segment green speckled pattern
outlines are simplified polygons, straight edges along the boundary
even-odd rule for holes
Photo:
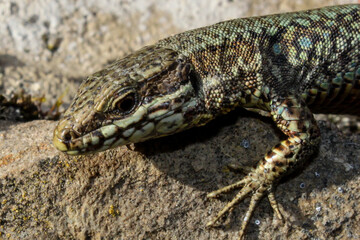
[[[90,153],[172,134],[197,126],[202,126],[220,114],[224,114],[237,107],[242,107],[272,118],[276,125],[285,135],[285,139],[271,149],[242,180],[233,184],[208,194],[210,198],[239,189],[235,197],[207,225],[211,226],[246,197],[250,197],[250,205],[244,217],[239,235],[241,239],[252,215],[261,198],[267,196],[278,218],[282,218],[275,197],[274,189],[281,178],[301,165],[311,156],[318,147],[321,135],[312,113],[344,113],[360,115],[360,5],[344,5],[300,12],[231,20],[206,27],[185,32],[162,40],[154,45],[145,47],[114,63],[84,80],[73,102],[54,131],[54,144],[59,150],[72,155]]]
[[[206,96],[212,96],[214,91],[222,93],[222,104],[219,109],[227,107],[228,103],[237,103],[244,90],[251,89],[261,89],[265,84],[276,94],[286,93],[290,91],[300,93],[314,112],[329,113],[337,113],[341,112],[359,114],[359,110],[352,106],[355,100],[359,98],[360,84],[360,49],[360,14],[359,5],[345,5],[300,12],[232,20],[219,23],[212,26],[185,32],[158,42],[158,45],[173,49],[186,57],[191,61],[199,75],[202,77]],[[214,77],[222,79],[222,86],[220,91],[216,83],[212,83]],[[333,105],[339,106],[336,110]],[[208,104],[212,104],[212,98]]]

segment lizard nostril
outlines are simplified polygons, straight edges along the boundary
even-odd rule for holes
[[[63,135],[63,139],[67,142],[71,140],[71,135],[69,131],[67,132]]]
[[[74,139],[80,136],[77,134],[76,133],[73,129],[63,129],[60,136],[61,136],[61,139],[65,142],[69,142]]]

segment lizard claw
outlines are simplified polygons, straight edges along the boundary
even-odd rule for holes
[[[272,190],[272,185],[266,182],[266,179],[256,173],[252,172],[240,181],[220,189],[212,192],[207,195],[207,197],[212,198],[216,197],[223,193],[227,193],[234,190],[238,188],[242,188],[233,199],[233,200],[226,205],[213,219],[208,222],[206,226],[209,227],[213,226],[225,213],[230,212],[234,209],[234,206],[241,202],[245,198],[252,193],[251,199],[248,210],[246,212],[242,222],[241,229],[239,233],[239,237],[241,240],[243,236],[252,216],[257,205],[263,197],[267,194],[271,205],[276,215],[279,219],[283,219],[278,207],[274,194]]]

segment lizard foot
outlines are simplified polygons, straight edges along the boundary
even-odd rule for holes
[[[230,192],[238,188],[242,188],[239,193],[235,196],[233,200],[226,205],[212,220],[207,223],[207,227],[213,226],[224,214],[233,210],[234,206],[241,202],[247,196],[252,193],[252,195],[249,207],[242,222],[241,229],[239,235],[239,237],[241,240],[257,205],[262,198],[267,195],[271,205],[278,218],[282,220],[283,218],[278,207],[278,205],[274,195],[272,183],[266,183],[266,179],[256,173],[256,171],[251,172],[245,178],[238,182],[212,192],[207,195],[207,197],[212,198],[218,197],[221,194]]]
[[[273,209],[278,218],[282,219],[273,191],[276,185],[283,176],[292,171],[310,157],[316,147],[318,146],[320,133],[312,114],[301,99],[295,96],[290,96],[276,98],[270,102],[271,114],[278,127],[288,138],[282,141],[271,149],[258,164],[256,168],[252,168],[250,172],[240,181],[208,194],[208,197],[213,198],[238,188],[242,188],[232,200],[206,225],[211,226],[227,212],[231,212],[236,205],[249,195],[251,195],[250,205],[246,212],[241,226],[240,235],[241,240],[252,216],[256,206],[263,197],[267,195]],[[235,166],[234,169],[240,168]]]

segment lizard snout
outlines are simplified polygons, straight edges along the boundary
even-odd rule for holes
[[[76,144],[74,144],[76,141],[80,136],[73,128],[69,128],[65,122],[61,121],[57,126],[54,131],[53,140],[55,147],[59,150],[63,152],[67,152],[69,154],[77,154],[77,151],[73,151]]]

